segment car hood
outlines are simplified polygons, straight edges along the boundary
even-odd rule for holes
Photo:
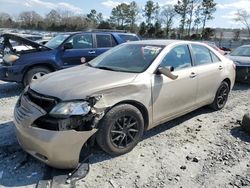
[[[245,65],[250,65],[250,57],[238,56],[228,56],[231,60],[240,64]]]
[[[36,92],[44,95],[56,97],[64,101],[69,100],[80,99],[84,99],[89,96],[97,94],[101,95],[103,91],[117,87],[127,85],[135,79],[137,75],[136,73],[128,73],[111,71],[94,68],[90,67],[86,65],[82,65],[76,67],[63,70],[47,75],[35,82],[30,85],[30,88]]]
[[[40,48],[43,47],[41,48],[51,49],[48,47],[38,43],[25,38],[14,34],[11,34],[7,33],[9,34],[5,33],[7,34],[3,34],[0,36],[4,38],[4,40],[13,40],[24,44],[28,46],[31,46],[35,48]]]

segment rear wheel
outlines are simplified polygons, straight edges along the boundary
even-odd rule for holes
[[[227,101],[230,90],[229,86],[227,82],[223,81],[218,89],[215,97],[213,102],[210,106],[215,110],[219,110],[223,108],[225,105]]]
[[[45,75],[51,72],[51,70],[45,67],[35,67],[31,69],[25,74],[23,82],[24,86],[26,86],[33,82],[34,81],[39,79]]]
[[[123,104],[114,107],[108,112],[102,120],[97,135],[97,142],[100,147],[106,152],[112,155],[119,155],[124,154],[132,150],[137,144],[140,140],[143,134],[144,128],[144,122],[143,117],[140,111],[135,107],[131,105],[127,104]]]

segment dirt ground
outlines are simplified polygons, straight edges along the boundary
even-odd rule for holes
[[[75,187],[126,187],[130,188],[135,187],[171,187],[175,188],[186,187],[190,188],[201,187],[250,187],[250,135],[247,135],[240,127],[240,122],[244,114],[250,110],[250,85],[237,84],[231,93],[227,105],[223,110],[215,112],[205,107],[146,132],[142,141],[138,144],[134,150],[125,155],[113,158],[108,156],[97,147],[93,151],[93,155],[90,159],[90,172],[85,178],[76,182]],[[49,168],[35,159],[27,155],[19,146],[15,137],[13,126],[13,109],[18,96],[21,91],[21,87],[14,83],[10,83],[0,82],[0,186],[6,187],[36,187],[38,182],[48,176]],[[68,187],[65,185],[60,185],[56,187]],[[52,178],[52,184],[56,177]]]

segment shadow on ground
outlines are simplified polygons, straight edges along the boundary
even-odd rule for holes
[[[240,91],[249,90],[250,88],[250,84],[244,83],[236,82],[233,88],[234,91],[242,90]]]
[[[0,99],[5,98],[17,96],[19,96],[23,89],[23,86],[20,84],[15,83],[1,82],[0,85]]]
[[[250,133],[246,132],[241,126],[237,127],[234,127],[233,130],[232,128],[230,132],[232,136],[235,136],[233,137],[238,138],[242,141],[250,143]]]

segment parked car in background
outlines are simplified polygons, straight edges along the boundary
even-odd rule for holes
[[[250,45],[245,45],[240,47],[239,47],[232,51],[228,56],[231,60],[233,60],[236,66],[236,81],[242,82],[250,84]]]
[[[208,45],[218,51],[220,54],[225,55],[227,54],[225,51],[220,48],[213,42],[208,41],[204,41],[204,43]]]
[[[32,41],[12,34],[5,34],[1,36],[2,42],[0,45],[2,54],[7,57],[3,58],[3,62],[0,67],[0,80],[23,83],[25,86],[47,74],[54,71],[75,66],[88,62],[116,45],[129,41],[134,41],[139,40],[138,36],[131,33],[100,31],[101,32],[96,31],[92,32],[80,32],[61,34],[53,38],[44,45]],[[28,47],[29,48],[17,51],[13,48],[11,40]]]
[[[91,61],[83,65],[49,74],[27,86],[17,102],[14,113],[17,138],[22,148],[38,159],[56,168],[75,168],[78,164],[80,152],[85,143],[91,138],[91,144],[94,138],[103,150],[112,155],[120,155],[131,151],[141,139],[144,131],[203,106],[209,105],[216,110],[222,109],[227,101],[228,95],[234,84],[235,76],[235,68],[233,62],[205,44],[185,41],[165,40],[150,40],[146,41],[139,41],[122,44],[110,50]]]
[[[42,40],[38,40],[34,41],[40,44],[44,45],[50,40],[46,39],[40,39]]]

